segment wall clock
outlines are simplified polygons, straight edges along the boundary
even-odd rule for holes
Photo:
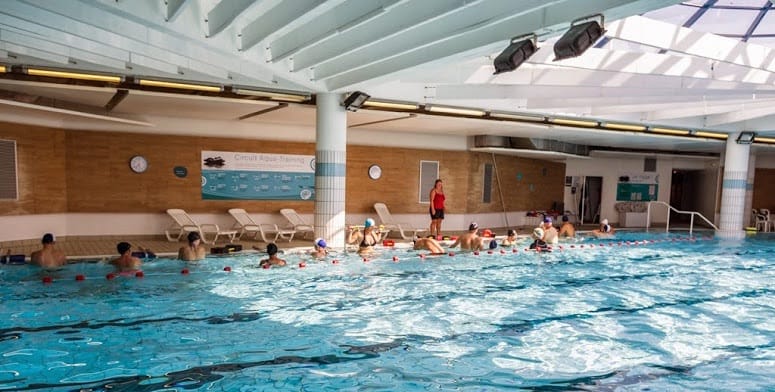
[[[376,180],[380,178],[382,174],[382,170],[380,166],[375,164],[371,165],[368,169],[368,175],[370,179]]]
[[[145,157],[140,155],[136,155],[131,158],[129,164],[132,171],[136,173],[142,173],[146,171],[148,167],[148,163]]]

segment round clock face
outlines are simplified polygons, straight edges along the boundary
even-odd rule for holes
[[[368,170],[368,174],[371,179],[375,180],[380,178],[382,174],[382,170],[380,166],[376,165],[371,165]]]
[[[142,156],[137,156],[131,157],[130,164],[130,169],[136,173],[142,173],[146,171],[148,167],[148,163],[146,159]]]

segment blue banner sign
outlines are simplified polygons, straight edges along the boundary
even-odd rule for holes
[[[314,200],[315,166],[315,155],[270,154],[214,151],[202,151],[202,200]]]

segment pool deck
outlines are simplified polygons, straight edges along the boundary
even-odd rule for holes
[[[137,235],[133,236],[86,236],[82,237],[74,236],[57,239],[56,246],[67,254],[68,261],[73,262],[85,260],[103,260],[118,257],[116,246],[117,242],[125,241],[131,243],[133,251],[137,251],[141,248],[148,249],[161,257],[176,257],[180,247],[185,245],[186,241],[172,242],[168,241],[163,235]],[[24,254],[28,257],[34,251],[40,249],[40,240],[30,240],[10,241],[0,242],[0,255],[6,255],[10,249],[10,254]],[[307,238],[294,238],[293,241],[278,240],[277,245],[282,250],[289,250],[312,249],[312,235]],[[260,249],[266,249],[266,243],[244,237],[231,243],[242,245],[243,251],[252,250],[254,246]],[[586,225],[577,228],[577,232],[582,234],[597,228],[597,225]],[[216,244],[204,244],[209,254],[212,247],[222,247],[229,241],[220,241]],[[532,228],[522,227],[516,229],[522,238],[526,236]],[[493,231],[500,236],[506,233],[506,228],[494,228]],[[456,236],[464,232],[444,232],[444,236]],[[410,241],[391,236],[390,239],[398,243]],[[621,231],[626,229],[616,229]]]

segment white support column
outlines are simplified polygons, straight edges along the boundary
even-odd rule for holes
[[[316,139],[315,216],[314,220],[316,236],[324,238],[333,248],[345,248],[345,210],[346,158],[346,132],[347,120],[346,111],[340,104],[340,94],[332,93],[318,93],[316,97],[317,107],[316,118],[317,122],[316,131]]]
[[[744,210],[744,224],[747,226],[755,226],[755,222],[751,212],[753,208],[753,189],[755,178],[756,155],[752,153],[749,156],[747,184],[746,193],[745,205]]]
[[[718,236],[724,238],[743,238],[745,234],[744,229],[744,218],[751,213],[746,213],[746,193],[748,186],[748,177],[750,144],[738,144],[736,140],[740,133],[730,134],[727,140],[724,163],[724,169],[719,229]]]

